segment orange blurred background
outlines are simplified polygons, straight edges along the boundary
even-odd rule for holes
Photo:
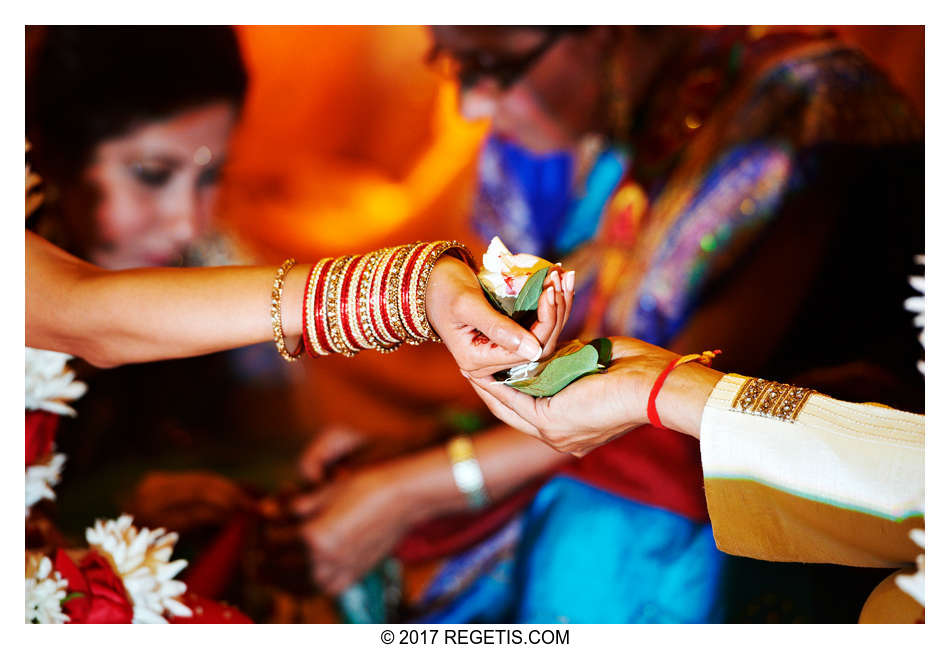
[[[275,263],[290,255],[306,261],[426,238],[459,238],[478,251],[481,246],[468,225],[477,151],[489,125],[467,123],[458,115],[455,87],[424,63],[430,40],[423,27],[241,27],[238,31],[251,81],[243,119],[236,137],[221,202],[221,219],[262,262]],[[327,358],[308,365],[298,391],[298,411],[309,431],[328,421],[343,421],[389,437],[426,435],[438,425],[431,414],[448,403],[475,405],[474,398],[448,358],[437,346],[429,345],[388,356],[365,354],[354,360]],[[860,48],[887,73],[923,116],[924,82],[924,28],[920,26],[878,27],[834,26],[843,40]],[[755,27],[753,35],[779,29],[825,30],[823,26]],[[313,408],[313,394],[321,394],[319,414]]]

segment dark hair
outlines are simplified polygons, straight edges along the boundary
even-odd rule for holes
[[[26,97],[27,136],[34,145],[32,156],[37,171],[48,179],[69,182],[85,167],[93,150],[102,140],[121,135],[142,123],[167,117],[184,109],[223,99],[240,108],[243,102],[247,79],[234,30],[225,26],[182,27],[178,26],[59,26],[27,29],[28,43],[39,38],[28,67]]]

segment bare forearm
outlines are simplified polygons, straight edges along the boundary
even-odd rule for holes
[[[489,497],[495,501],[502,499],[526,484],[566,463],[572,456],[557,452],[541,442],[526,436],[506,425],[499,426],[473,437],[476,457],[480,464]],[[420,454],[412,463],[402,465],[406,476],[402,483],[406,502],[413,503],[411,515],[420,520],[451,513],[466,511],[469,507],[466,497],[460,492],[453,479],[451,463],[444,447],[440,446]]]
[[[102,366],[196,355],[267,341],[272,337],[269,308],[274,269],[266,267],[187,269],[143,269],[106,272],[66,254],[38,238],[32,241],[28,232],[26,286],[26,344],[74,354]],[[299,265],[289,273],[284,286],[283,305],[300,305],[303,298],[306,268]],[[300,333],[301,321],[297,308],[285,307],[284,328],[290,345]]]

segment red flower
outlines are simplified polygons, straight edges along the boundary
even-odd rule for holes
[[[28,467],[35,464],[52,451],[59,419],[59,415],[46,411],[27,411],[25,422],[25,465]]]
[[[114,572],[111,565],[104,557],[91,550],[84,556],[78,567],[63,550],[58,549],[55,560],[55,568],[68,583],[68,595],[62,607],[70,619],[70,623],[131,623],[133,616],[133,608],[121,579]]]

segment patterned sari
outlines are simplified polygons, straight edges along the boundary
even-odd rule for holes
[[[483,154],[475,226],[486,238],[499,232],[511,249],[556,257],[577,271],[576,300],[567,335],[628,335],[673,348],[692,318],[762,265],[756,254],[801,236],[809,245],[800,252],[810,272],[779,264],[769,298],[778,302],[744,303],[730,313],[735,326],[755,326],[758,315],[797,295],[778,339],[760,354],[758,364],[728,368],[786,381],[816,368],[847,368],[843,375],[830,370],[803,382],[846,399],[895,402],[893,385],[905,385],[907,409],[922,396],[922,385],[911,361],[919,356],[913,349],[883,350],[895,340],[914,341],[913,331],[901,312],[909,261],[922,244],[922,127],[890,83],[858,53],[831,39],[785,34],[752,39],[742,27],[700,32],[670,61],[635,114],[630,141],[612,144],[599,153],[578,196],[569,191],[573,160],[562,154],[537,158],[502,140],[490,139]],[[725,556],[717,551],[708,523],[697,441],[673,432],[644,427],[594,451],[539,487],[528,489],[480,516],[441,521],[410,536],[400,550],[405,560],[444,558],[416,604],[421,621],[612,622],[702,622],[755,617],[752,613],[737,616],[726,608]],[[782,617],[816,620],[821,615],[794,607],[782,609]],[[767,596],[757,591],[731,595],[744,602]],[[842,609],[843,620],[858,617]]]

